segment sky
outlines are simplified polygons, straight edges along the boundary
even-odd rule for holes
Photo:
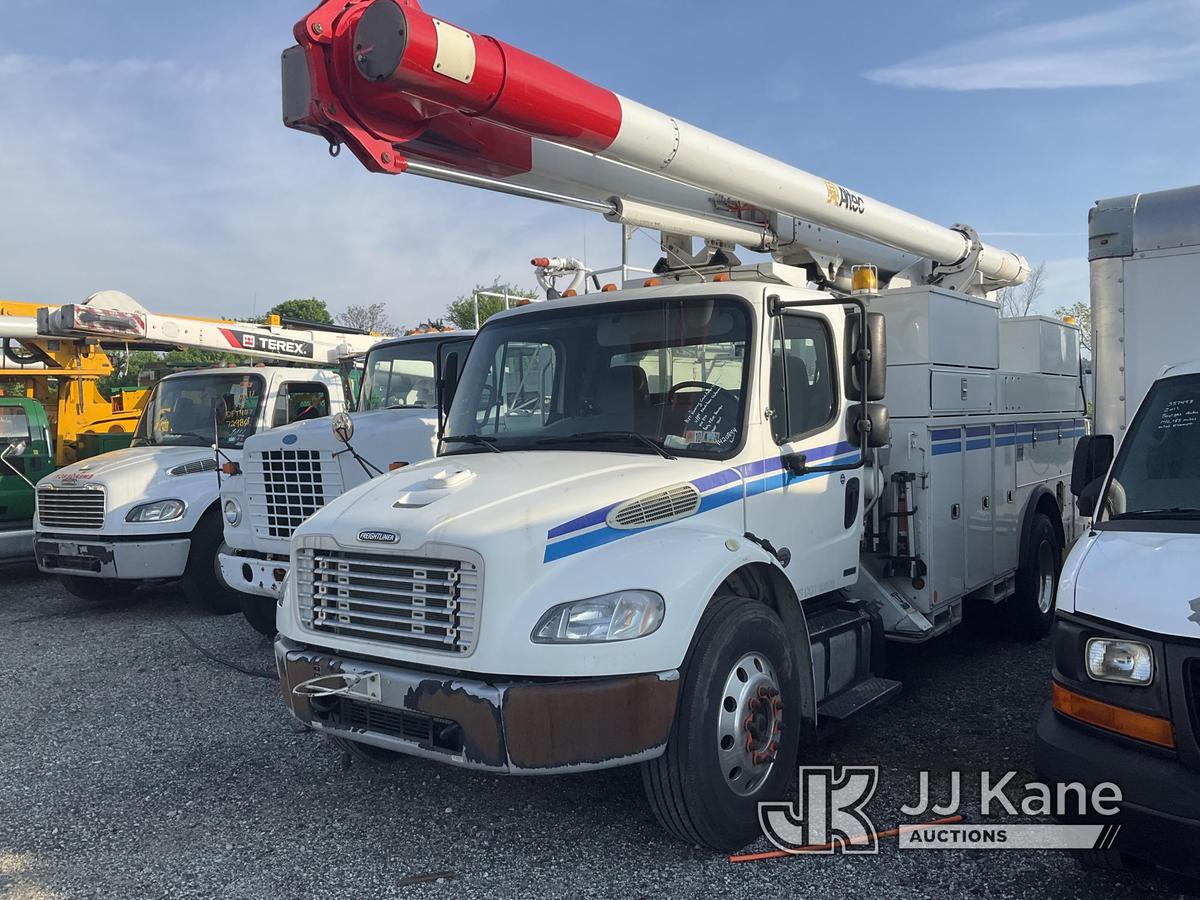
[[[596,267],[618,263],[619,229],[597,215],[418,178],[369,174],[349,153],[331,160],[321,139],[281,125],[278,57],[310,5],[282,0],[208,0],[196,4],[143,0],[2,0],[7,25],[0,40],[0,297],[52,303],[74,302],[99,289],[124,290],[153,311],[236,317],[259,313],[289,297],[317,295],[336,312],[351,304],[385,303],[393,322],[411,324],[443,313],[448,301],[498,277],[533,288],[531,256],[574,254]],[[424,0],[427,12],[532,51],[626,96],[935,222],[970,224],[991,243],[1047,263],[1042,311],[1087,298],[1086,216],[1097,199],[1200,182],[1200,0],[1146,0],[1134,3],[1025,2],[762,2],[743,7],[707,1],[614,0],[598,5],[529,0]],[[642,234],[633,245],[634,262],[653,263],[657,242]]]

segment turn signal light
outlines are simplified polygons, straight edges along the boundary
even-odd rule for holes
[[[1172,723],[1168,720],[1147,715],[1082,696],[1055,682],[1052,688],[1052,705],[1056,711],[1070,718],[1125,736],[1166,748],[1175,748]]]
[[[644,281],[643,286],[648,288],[653,287],[661,286],[662,282],[661,279],[655,278],[651,278]]]
[[[713,283],[725,283],[731,281],[731,277],[729,273],[717,273],[713,278]]]
[[[878,273],[876,267],[869,265],[861,265],[852,267],[852,277],[851,286],[853,295],[873,295],[878,293]]]
[[[577,290],[573,289],[568,289],[561,294],[565,298],[572,298],[578,296]]]
[[[221,465],[221,470],[225,475],[232,476],[240,475],[242,471],[238,462],[234,461],[227,461]]]
[[[602,292],[613,292],[617,290],[617,285],[613,283],[607,283],[601,288]]]
[[[410,463],[403,461],[394,461],[389,464],[389,471],[393,471],[407,467]]]

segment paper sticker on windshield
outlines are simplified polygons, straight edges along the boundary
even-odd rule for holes
[[[313,358],[313,344],[310,342],[272,335],[266,335],[221,327],[220,331],[233,348],[268,353],[273,355],[309,359]]]

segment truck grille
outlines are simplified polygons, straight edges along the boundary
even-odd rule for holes
[[[412,558],[379,553],[303,548],[297,552],[297,585],[301,622],[311,631],[460,654],[470,652],[476,640],[480,600],[480,579],[477,567],[471,562]]]
[[[281,449],[248,452],[243,462],[246,479],[250,521],[259,537],[288,540],[300,524],[342,493],[340,470],[332,454],[317,450]]]
[[[47,528],[90,529],[103,529],[106,507],[104,490],[99,486],[86,488],[66,488],[45,486],[37,488],[37,511],[42,526]]]

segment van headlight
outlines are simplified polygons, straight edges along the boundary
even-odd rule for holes
[[[126,522],[165,522],[180,519],[184,514],[186,507],[183,501],[175,499],[170,499],[139,505],[130,510],[126,517]]]
[[[1142,686],[1149,685],[1154,677],[1153,652],[1148,645],[1136,641],[1101,638],[1092,638],[1087,641],[1085,654],[1086,668],[1092,680]]]
[[[592,643],[629,640],[651,634],[659,628],[665,616],[665,604],[663,598],[655,592],[640,590],[628,590],[593,598],[561,604],[550,609],[538,622],[531,635],[532,642],[546,644],[569,643]]]
[[[227,499],[223,506],[223,512],[225,520],[230,526],[236,527],[241,522],[241,513],[240,506],[235,499]]]

